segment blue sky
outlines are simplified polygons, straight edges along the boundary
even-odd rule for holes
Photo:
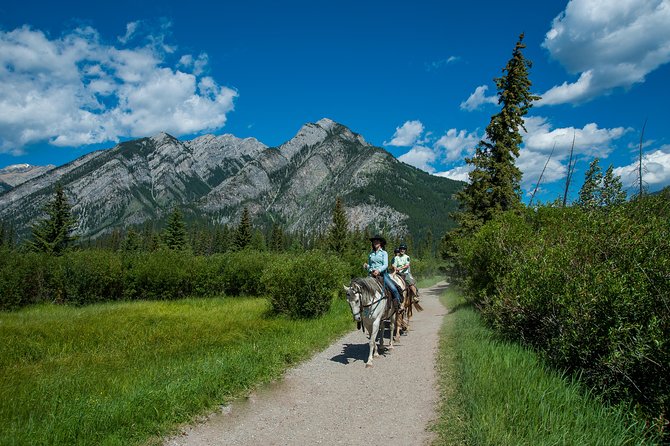
[[[273,147],[292,137],[303,124],[327,117],[346,125],[404,161],[437,175],[465,179],[464,157],[469,155],[495,112],[493,80],[509,58],[519,33],[524,32],[534,92],[544,97],[528,114],[526,143],[518,163],[524,173],[524,192],[531,191],[555,143],[556,148],[544,176],[539,198],[552,201],[563,187],[569,147],[575,134],[578,161],[572,195],[576,195],[588,163],[597,155],[605,167],[613,163],[627,187],[635,182],[629,174],[643,123],[648,118],[645,140],[645,181],[652,191],[670,184],[670,136],[668,132],[670,92],[670,0],[578,0],[554,2],[520,1],[420,2],[217,2],[35,2],[27,0],[0,5],[0,167],[20,163],[60,165],[95,149],[112,147],[116,142],[166,131],[183,139],[206,133],[231,133],[240,137],[252,136]]]

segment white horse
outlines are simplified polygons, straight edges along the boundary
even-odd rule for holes
[[[362,322],[364,329],[368,332],[369,338],[369,356],[366,362],[366,367],[372,367],[372,359],[379,356],[377,345],[377,336],[381,335],[380,348],[384,348],[383,328],[380,333],[380,326],[384,320],[389,319],[391,332],[389,349],[393,349],[393,336],[395,329],[395,311],[391,298],[386,296],[383,288],[378,281],[373,278],[368,277],[366,278],[353,278],[349,287],[344,286],[347,296],[347,300],[350,306],[355,321]]]

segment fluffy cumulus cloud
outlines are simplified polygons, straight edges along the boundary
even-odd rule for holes
[[[476,132],[468,132],[465,130],[458,130],[452,127],[446,134],[441,137],[434,143],[434,147],[441,150],[445,160],[451,162],[462,158],[465,154],[470,155],[474,153],[474,149],[481,138]]]
[[[543,45],[553,58],[560,62],[570,73],[578,74],[578,80],[555,86],[544,93],[538,105],[584,102],[618,87],[629,87],[636,83],[644,82],[646,75],[670,60],[670,0],[571,0],[564,11],[553,20],[552,27],[547,33]]]
[[[398,157],[399,160],[425,171],[431,173],[436,170],[430,165],[435,162],[437,158],[437,154],[433,149],[423,146],[414,146],[406,153]]]
[[[118,39],[120,47],[103,43],[99,33],[90,27],[77,29],[57,38],[51,38],[41,31],[25,27],[6,32],[0,30],[0,151],[20,153],[24,146],[46,140],[55,146],[76,146],[117,140],[121,137],[140,137],[163,131],[179,135],[220,128],[226,123],[226,114],[232,110],[236,91],[220,85],[212,77],[202,76],[207,60],[206,53],[198,56],[183,55],[176,67],[171,67],[167,61],[176,48],[165,43],[165,35],[160,33],[144,37],[142,46],[125,47],[126,42],[139,40],[141,22],[133,22],[127,25],[126,33]]]
[[[469,165],[461,165],[448,170],[436,173],[434,175],[444,177],[454,180],[459,181],[469,182],[469,173],[473,168]]]
[[[410,147],[418,141],[424,130],[423,124],[417,120],[412,121],[407,121],[401,126],[396,128],[396,130],[390,142],[384,142],[385,145],[404,147]]]
[[[645,184],[650,187],[670,185],[670,145],[664,145],[658,149],[644,155],[642,160],[643,172],[642,177]],[[614,169],[615,174],[620,176],[625,187],[635,187],[639,180],[639,165],[637,161],[626,166],[620,167]]]
[[[396,128],[392,143],[386,143],[387,145],[406,146],[411,145],[410,150],[397,158],[401,161],[433,174],[461,180],[467,179],[468,169],[461,167],[446,171],[436,172],[457,161],[462,161],[463,157],[472,155],[481,137],[476,131],[471,132],[454,128],[450,129],[440,137],[436,138],[431,131],[424,134],[424,126],[418,121],[407,121],[403,126]]]
[[[601,128],[595,123],[589,123],[580,128],[574,127],[554,128],[545,117],[534,116],[525,119],[525,125],[527,132],[523,133],[524,141],[524,146],[520,151],[520,155],[517,161],[517,165],[523,173],[522,187],[527,188],[536,183],[551,153],[551,158],[542,179],[543,184],[550,183],[564,178],[567,173],[567,163],[574,140],[574,156],[579,159],[589,159],[594,157],[607,158],[613,149],[613,143],[630,130],[622,127],[612,128]]]
[[[489,86],[483,85],[477,87],[473,93],[468,97],[468,99],[460,104],[460,107],[462,110],[473,111],[479,108],[481,105],[489,103],[492,104],[498,104],[498,97],[494,95],[495,96],[485,96]]]

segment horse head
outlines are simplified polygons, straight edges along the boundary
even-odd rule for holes
[[[361,319],[361,290],[356,284],[352,283],[350,287],[344,286],[346,292],[347,300],[350,306],[354,320],[360,323]]]

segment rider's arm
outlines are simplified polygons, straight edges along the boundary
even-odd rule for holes
[[[382,251],[382,259],[383,263],[379,269],[380,274],[381,273],[383,273],[387,270],[388,266],[388,256],[386,252],[387,251]]]

